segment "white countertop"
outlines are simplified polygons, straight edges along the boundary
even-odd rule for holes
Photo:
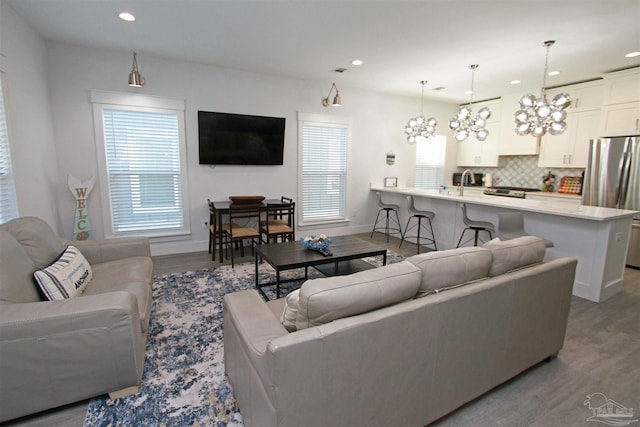
[[[505,197],[478,194],[478,190],[469,192],[461,197],[456,194],[441,195],[435,190],[426,190],[412,187],[400,188],[393,188],[376,185],[371,185],[371,190],[383,192],[446,200],[454,202],[461,202],[540,213],[562,216],[594,221],[607,221],[627,217],[633,217],[638,211],[580,205],[577,196],[568,196],[565,200],[554,193],[556,197],[540,200]]]

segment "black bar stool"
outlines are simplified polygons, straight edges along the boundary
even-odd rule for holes
[[[467,215],[466,206],[464,203],[460,203],[460,208],[462,209],[463,217],[463,222],[467,227],[463,231],[460,237],[457,247],[459,247],[466,231],[471,230],[475,232],[474,239],[474,246],[478,246],[479,234],[482,230],[489,234],[489,238],[492,239],[492,232],[496,233],[494,225],[490,222],[484,221],[478,221],[469,219]]]
[[[422,210],[419,210],[415,207],[414,196],[407,196],[409,203],[408,211],[411,215],[408,220],[399,246],[400,248],[407,237],[407,232],[416,228],[417,226],[417,235],[408,237],[416,239],[415,243],[417,247],[417,253],[419,254],[422,241],[425,241],[426,244],[432,244],[435,251],[437,251],[437,247],[434,232],[432,226],[432,220],[435,216],[434,212]],[[424,227],[425,232],[429,233],[430,237],[421,236],[421,231]],[[410,229],[409,226],[412,219],[417,219],[417,223],[414,223]],[[421,222],[425,219],[425,223]]]
[[[377,192],[379,209],[370,238],[376,231],[385,233],[387,242],[389,242],[389,234],[396,234],[403,235],[401,226],[399,220],[399,213],[400,206],[396,204],[390,204],[382,202],[382,196],[381,192]],[[384,226],[377,226],[380,221],[384,221]],[[391,211],[395,213],[395,219],[390,215]],[[381,219],[380,216],[382,212],[386,212]],[[390,223],[390,221],[396,222],[394,224]]]

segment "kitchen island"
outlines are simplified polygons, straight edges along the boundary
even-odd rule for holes
[[[524,216],[526,233],[553,241],[554,247],[547,249],[546,260],[569,256],[579,259],[573,290],[574,295],[596,302],[601,302],[621,291],[622,287],[626,256],[631,230],[632,219],[636,211],[580,205],[579,198],[524,199],[486,195],[475,192],[460,197],[455,190],[450,194],[441,194],[437,191],[412,188],[390,188],[372,185],[371,192],[383,192],[385,202],[400,204],[401,222],[406,221],[407,217],[405,196],[414,195],[417,208],[433,211],[436,215],[433,223],[438,249],[453,249],[465,227],[459,205],[464,202],[467,206],[468,216],[472,219],[492,222],[498,229],[498,212],[520,211]]]

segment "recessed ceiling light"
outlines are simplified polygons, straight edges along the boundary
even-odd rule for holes
[[[118,12],[118,17],[123,20],[128,22],[132,22],[136,19],[134,15],[129,12],[120,12],[119,14]]]
[[[630,58],[631,58],[635,57],[640,56],[640,51],[635,51],[626,54],[625,57]]]
[[[547,74],[550,76],[555,76],[560,74],[560,71],[552,71]]]
[[[522,83],[520,82],[522,81],[515,79],[517,80],[513,80],[509,83],[513,85],[514,85]]]
[[[470,95],[473,93],[471,90],[468,90],[464,92],[465,94]]]
[[[357,66],[359,66],[363,64],[363,60],[359,59],[355,59],[351,61],[351,64]]]

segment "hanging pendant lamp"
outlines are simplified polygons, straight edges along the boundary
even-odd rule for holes
[[[460,107],[456,116],[449,121],[448,126],[450,130],[454,131],[454,137],[457,141],[461,142],[467,139],[472,132],[474,132],[477,140],[484,141],[489,137],[489,131],[485,128],[487,119],[491,116],[491,111],[487,106],[480,109],[475,117],[473,118],[471,106],[473,101],[474,81],[474,74],[479,65],[473,64],[469,66],[472,71],[470,98],[468,105]]]
[[[550,103],[547,100],[545,95],[546,79],[548,67],[549,49],[556,41],[550,40],[543,43],[546,48],[546,58],[542,86],[539,99],[532,94],[527,94],[522,96],[519,102],[519,110],[515,112],[514,116],[515,122],[515,132],[522,136],[530,134],[535,137],[539,137],[544,135],[548,132],[552,135],[559,135],[563,133],[567,126],[565,109],[570,106],[572,99],[569,94],[564,92],[556,95]]]
[[[133,59],[132,70],[129,75],[129,81],[128,85],[132,87],[141,87],[144,85],[145,81],[144,77],[139,73],[137,62],[137,56],[135,51],[133,54]]]
[[[421,107],[421,111],[420,116],[410,119],[405,127],[405,132],[407,135],[407,142],[414,145],[418,140],[426,140],[434,134],[437,123],[436,119],[432,117],[426,120],[423,114],[424,94],[424,87],[428,81],[424,80],[419,82],[422,86]]]

